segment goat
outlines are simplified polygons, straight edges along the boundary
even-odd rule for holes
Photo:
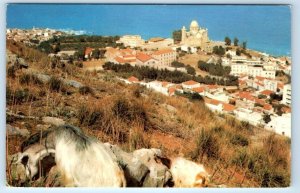
[[[93,187],[126,187],[126,182],[123,171],[120,167],[114,154],[105,147],[103,143],[97,141],[85,135],[80,128],[69,125],[63,125],[47,131],[43,133],[38,133],[32,136],[21,145],[22,154],[18,160],[25,165],[27,176],[31,178],[38,173],[38,160],[52,153],[55,153],[55,161],[59,171],[61,172],[63,179],[63,184],[66,186]]]
[[[162,157],[160,157],[161,161],[169,168],[172,175],[172,178],[174,183],[174,187],[185,187],[189,188],[196,187],[207,187],[209,182],[209,176],[204,167],[202,164],[199,164],[181,157],[170,159]]]

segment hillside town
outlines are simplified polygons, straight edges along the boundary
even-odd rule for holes
[[[230,68],[230,75],[238,78],[238,85],[214,84],[207,84],[198,82],[193,79],[179,83],[164,81],[144,79],[139,79],[135,76],[131,76],[127,78],[120,77],[121,80],[128,84],[138,84],[170,97],[186,93],[195,93],[200,95],[208,108],[217,113],[230,115],[240,120],[249,122],[250,124],[264,128],[285,136],[291,137],[291,86],[290,82],[291,70],[291,59],[288,57],[274,57],[268,54],[252,50],[247,49],[245,45],[242,46],[238,45],[238,41],[235,37],[234,43],[209,40],[208,29],[200,27],[197,21],[191,21],[189,32],[184,25],[179,31],[181,37],[178,39],[155,37],[145,40],[139,35],[125,35],[116,40],[114,44],[123,46],[95,48],[97,47],[84,47],[83,51],[82,58],[73,58],[79,50],[73,49],[58,50],[56,53],[50,53],[49,57],[59,58],[63,61],[68,61],[68,59],[83,61],[84,67],[88,69],[103,70],[102,66],[107,62],[122,65],[128,64],[137,67],[147,67],[161,70],[178,71],[188,74],[188,66],[193,69],[192,77],[203,75],[213,78],[218,79],[218,77],[202,69],[199,64],[192,65],[191,63],[185,62],[185,59],[193,57],[209,65],[219,65],[223,68]],[[67,36],[64,32],[47,29],[37,29],[35,28],[31,30],[7,29],[7,39],[12,39],[17,42],[23,42],[29,45],[37,45],[54,37]],[[218,48],[225,53],[218,54]],[[174,65],[180,61],[181,66]]]

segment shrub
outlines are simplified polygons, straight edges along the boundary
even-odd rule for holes
[[[253,130],[253,126],[247,121],[241,121],[239,128],[239,129],[244,130],[252,131]]]
[[[136,149],[145,148],[150,148],[150,141],[145,138],[143,134],[143,129],[139,127],[133,127],[135,128],[131,129],[129,137],[129,149],[132,151]]]
[[[62,82],[59,78],[52,76],[49,81],[49,86],[52,91],[57,91],[57,92],[61,90],[62,88],[63,83]]]
[[[121,98],[120,98],[116,100],[112,108],[114,115],[122,119],[131,121],[134,120],[145,120],[146,118],[146,113],[143,107],[135,102],[134,101],[131,105],[128,101],[128,100]]]
[[[11,103],[20,104],[29,100],[35,100],[35,97],[31,94],[30,94],[28,89],[19,89],[14,92],[8,87],[6,89],[6,99],[8,104],[13,104]]]
[[[79,88],[79,93],[83,95],[89,94],[93,94],[93,91],[91,87],[87,86],[83,86]]]
[[[245,148],[238,150],[234,156],[231,161],[231,163],[237,165],[241,167],[245,167],[246,164],[247,166],[248,160],[248,156],[247,152]]]
[[[20,83],[23,84],[27,84],[27,86],[30,82],[37,85],[43,85],[43,83],[36,75],[32,74],[22,74],[20,78]]]
[[[211,130],[207,130],[203,129],[197,134],[196,139],[196,148],[193,153],[192,158],[195,159],[200,158],[201,163],[205,154],[207,157],[208,158],[212,158],[216,159],[218,158],[220,149],[219,146],[217,139],[213,134],[213,131]]]
[[[10,66],[9,68],[8,66],[7,72],[7,76],[13,78],[17,77],[16,76],[15,74],[16,70],[14,66]]]
[[[233,145],[248,146],[249,142],[249,140],[245,137],[239,134],[235,134],[231,136],[230,141]]]
[[[77,115],[78,120],[81,125],[91,126],[96,124],[96,122],[102,120],[103,116],[104,118],[104,113],[98,109],[91,109],[89,108],[85,105],[81,105],[78,110]]]

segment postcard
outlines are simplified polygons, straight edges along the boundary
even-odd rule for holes
[[[289,5],[238,5],[112,4],[25,4],[11,3],[7,5],[6,52],[6,185],[12,187],[127,187],[192,188],[273,187],[289,187],[291,182],[291,26],[291,10]]]

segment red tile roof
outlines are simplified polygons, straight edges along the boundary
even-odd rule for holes
[[[275,93],[273,91],[269,90],[263,90],[265,91],[261,91],[260,94],[262,94],[268,96],[273,93]]]
[[[264,86],[265,85],[259,82],[255,82],[256,84],[260,86]]]
[[[177,89],[175,87],[171,87],[168,89],[169,95],[170,95],[174,94]]]
[[[208,98],[204,98],[205,103],[211,104],[216,106],[220,104],[222,104],[222,102],[217,100]]]
[[[144,62],[149,61],[147,60],[154,59],[152,57],[144,53],[140,52],[141,53],[137,53],[136,58],[141,61]]]
[[[284,84],[282,82],[278,82],[277,87],[277,88],[282,89],[284,88]]]
[[[89,55],[94,49],[89,47],[86,47],[85,50],[85,55]]]
[[[195,92],[201,93],[205,91],[205,87],[199,87],[191,89]]]
[[[193,80],[189,80],[189,81],[184,82],[181,84],[188,85],[192,85],[201,84]]]
[[[166,87],[172,83],[164,81],[162,83],[163,88],[164,87]]]
[[[262,81],[266,78],[260,76],[256,76],[255,79],[257,79],[258,81]]]
[[[126,60],[122,59],[124,58],[119,57],[115,57],[115,60],[119,63],[124,64],[122,63],[126,63]]]
[[[285,113],[291,113],[291,108],[287,107],[282,107],[282,109],[281,110]]]
[[[216,89],[220,87],[217,85],[208,85],[206,86],[210,89]]]
[[[254,98],[255,103],[262,104],[260,105],[265,105],[265,101],[261,99],[256,98],[254,96]]]
[[[272,105],[268,104],[264,104],[263,108],[266,110],[271,110],[272,109]]]
[[[139,82],[139,79],[133,76],[132,76],[127,79],[127,80],[131,82]]]
[[[153,52],[153,55],[159,55],[169,53],[176,52],[171,49],[163,49],[165,50],[160,50]]]
[[[223,107],[224,111],[234,111],[235,110],[235,106],[230,104],[224,103],[223,102]]]
[[[244,92],[239,92],[238,95],[241,99],[246,99],[247,100],[254,101],[255,97],[253,96],[252,95],[250,92],[242,91]]]

